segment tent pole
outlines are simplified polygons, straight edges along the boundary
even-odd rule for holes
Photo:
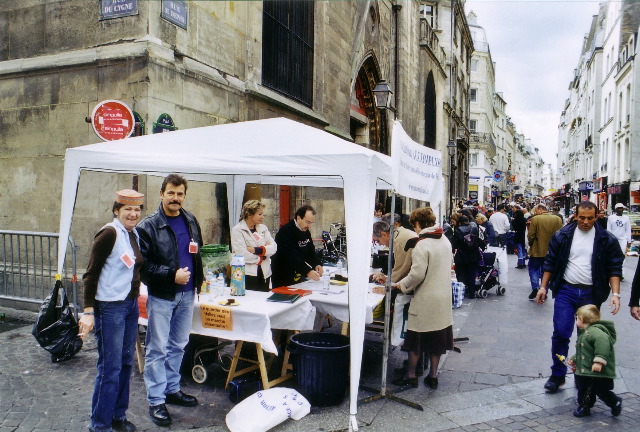
[[[359,402],[365,403],[383,398],[389,399],[416,409],[423,411],[422,405],[397,397],[387,390],[387,373],[389,352],[391,320],[390,312],[391,304],[392,265],[395,225],[395,202],[396,194],[393,190],[391,193],[391,213],[389,235],[388,273],[385,286],[385,316],[382,361],[382,372],[380,392],[373,396],[364,399]],[[360,386],[364,390],[375,392],[377,390],[364,386]],[[410,388],[406,386],[400,391]]]

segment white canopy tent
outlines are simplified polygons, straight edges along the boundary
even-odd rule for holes
[[[144,136],[72,148],[66,151],[59,237],[58,272],[62,270],[80,176],[82,170],[155,175],[163,176],[168,173],[179,173],[192,180],[227,183],[230,220],[235,222],[240,211],[245,185],[251,183],[336,187],[344,189],[345,218],[347,233],[349,272],[350,358],[350,430],[357,430],[357,401],[365,327],[365,300],[367,292],[371,233],[376,189],[390,189],[393,181],[392,163],[390,157],[349,142],[321,130],[282,118],[268,119],[175,131],[170,133]]]

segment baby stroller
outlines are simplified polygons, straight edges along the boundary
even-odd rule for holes
[[[476,281],[476,297],[487,298],[489,290],[495,287],[497,295],[504,295],[506,291],[504,287],[500,285],[499,276],[499,270],[496,259],[496,252],[483,252],[482,255],[483,258],[480,264]]]

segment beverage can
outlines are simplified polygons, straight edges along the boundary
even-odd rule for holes
[[[231,289],[231,295],[236,296],[245,296],[245,258],[240,255],[233,255],[231,262],[231,281],[230,285]]]

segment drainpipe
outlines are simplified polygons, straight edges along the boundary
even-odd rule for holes
[[[452,136],[453,116],[453,90],[455,77],[453,72],[454,60],[454,53],[455,11],[455,0],[451,0],[450,5],[451,9],[450,26],[450,57],[449,61],[450,65],[450,78],[449,101],[450,110],[449,115],[449,142],[455,142],[455,136]],[[449,192],[450,196],[450,205],[449,214],[453,213],[455,183],[454,172],[454,167],[458,164],[454,164],[454,160],[457,156],[457,150],[449,157],[453,160],[450,161],[450,188]]]
[[[398,4],[398,0],[395,0],[392,7],[394,14],[395,37],[394,46],[394,86],[395,84],[394,101],[395,110],[396,114],[395,117],[398,118],[399,110],[399,97],[401,86],[400,88],[399,71],[399,15],[402,5]]]

